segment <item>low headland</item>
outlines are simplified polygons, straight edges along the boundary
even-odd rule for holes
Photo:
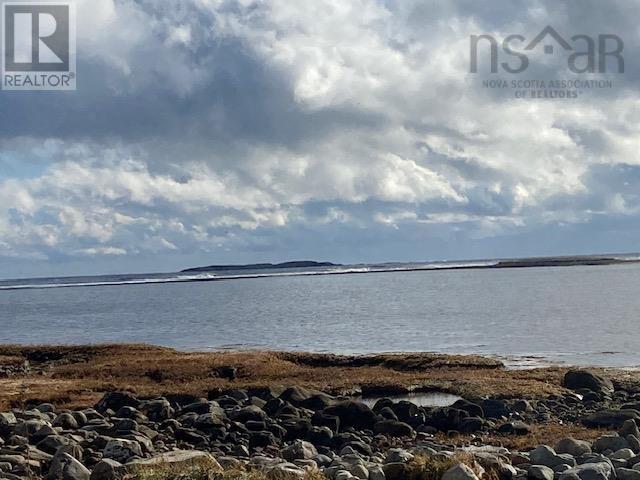
[[[0,346],[0,430],[0,479],[35,478],[74,480],[133,478],[156,479],[198,479],[423,480],[640,480],[640,371],[551,367],[512,371],[493,358],[422,353],[351,356],[284,352],[238,351],[189,353],[147,345],[35,346]],[[439,392],[455,395],[450,404],[430,405],[419,402],[420,393]],[[416,401],[395,398],[412,392]]]
[[[212,265],[208,266],[191,268],[183,270],[179,273],[197,273],[217,271],[217,272],[251,270],[258,270],[273,269],[277,270],[281,269],[304,268],[327,267],[338,267],[343,265],[330,262],[304,261],[291,261],[287,262],[275,264],[271,263],[245,264],[241,265]]]
[[[489,269],[553,267],[600,266],[640,263],[640,259],[634,254],[614,256],[581,255],[573,256],[532,257],[496,260],[492,262],[488,260],[474,260],[459,262],[437,262],[438,264],[427,262],[422,265],[414,263],[396,263],[347,265],[329,262],[307,261],[291,261],[277,264],[269,263],[234,265],[212,265],[185,269],[179,273],[199,273],[241,271],[277,270],[287,271],[293,269],[328,267],[361,267],[365,265],[371,270],[361,271],[349,269],[342,271],[315,272],[319,274],[348,274],[378,272],[392,272],[397,270],[408,271],[437,270],[435,271],[450,270]]]

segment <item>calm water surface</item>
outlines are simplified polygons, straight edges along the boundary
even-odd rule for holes
[[[375,273],[347,275],[273,277],[210,282],[113,285],[42,289],[0,290],[0,343],[74,343],[143,342],[191,350],[230,348],[255,348],[347,353],[364,353],[398,351],[425,351],[497,355],[522,364],[546,361],[585,365],[640,366],[640,264],[599,267],[542,268]]]

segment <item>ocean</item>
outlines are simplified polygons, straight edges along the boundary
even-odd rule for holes
[[[225,273],[130,275],[0,281],[0,343],[43,344],[87,344],[121,342],[150,343],[190,351],[233,349],[293,350],[353,354],[422,351],[487,355],[500,358],[509,366],[523,368],[553,363],[637,368],[640,364],[640,264],[490,269],[447,269],[451,267],[485,266],[489,263],[441,264],[391,264],[307,269],[239,271]]]

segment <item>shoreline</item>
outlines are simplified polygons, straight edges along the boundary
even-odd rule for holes
[[[335,267],[344,270],[290,271],[286,268],[266,273],[252,273],[215,276],[214,272],[206,267],[183,270],[179,272],[170,272],[162,274],[120,274],[127,276],[139,276],[143,278],[117,281],[42,284],[21,284],[0,286],[0,291],[108,286],[147,285],[171,283],[195,283],[287,277],[346,275],[410,272],[429,272],[465,270],[492,270],[534,268],[564,268],[582,266],[610,266],[640,263],[640,259],[593,256],[570,256],[568,257],[547,257],[506,260],[477,260],[465,262],[438,262],[426,263],[422,266],[414,266],[410,263],[405,266],[387,266],[393,264],[363,264],[347,265],[335,264]],[[0,282],[23,281],[29,280],[42,281],[50,278],[34,278],[32,279],[0,279]],[[167,278],[144,278],[146,275],[175,275]],[[182,277],[178,275],[191,273],[202,275],[213,275],[201,277],[197,276]],[[95,275],[81,278],[92,278],[109,277],[113,275]],[[67,279],[79,277],[61,277],[58,279]],[[222,271],[230,271],[228,266]]]
[[[85,406],[107,391],[117,389],[130,390],[144,396],[184,394],[206,396],[209,392],[235,388],[266,388],[297,385],[322,390],[336,395],[397,394],[433,391],[478,398],[483,396],[543,398],[567,393],[561,384],[562,375],[572,368],[586,368],[609,375],[617,382],[640,381],[640,370],[620,367],[577,367],[566,364],[535,365],[522,368],[508,366],[504,357],[463,354],[457,355],[426,352],[395,352],[360,355],[346,355],[289,351],[246,350],[182,351],[166,347],[140,344],[98,344],[94,345],[0,345],[0,406],[11,406],[18,395],[15,387],[23,384],[21,397],[30,396],[62,405]]]
[[[346,355],[259,351],[181,352],[169,348],[137,344],[57,346],[0,345],[0,439],[0,469],[16,477],[86,479],[114,480],[124,478],[247,480],[403,480],[407,478],[440,480],[448,469],[480,466],[477,476],[467,476],[463,480],[552,480],[531,475],[530,468],[565,466],[558,475],[582,463],[593,464],[587,452],[605,453],[621,469],[640,463],[640,433],[632,420],[640,420],[640,373],[613,369],[575,369],[566,365],[513,371],[497,360],[475,355],[448,355],[429,353]],[[190,476],[204,458],[208,474],[217,469],[217,476]],[[64,476],[68,464],[82,477]],[[188,475],[177,474],[173,468],[188,469]],[[624,437],[605,434],[618,429]],[[434,394],[441,403],[431,402]]]

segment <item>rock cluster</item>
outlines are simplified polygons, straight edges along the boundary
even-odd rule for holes
[[[0,479],[37,478],[52,480],[112,480],[149,465],[203,462],[213,471],[242,468],[259,469],[278,478],[302,479],[309,470],[319,471],[331,480],[402,480],[415,457],[451,465],[444,475],[445,480],[475,480],[489,470],[502,479],[561,480],[640,480],[640,434],[635,420],[640,418],[638,394],[614,390],[606,380],[582,374],[567,376],[565,385],[580,392],[536,401],[491,399],[461,400],[448,407],[425,408],[409,402],[381,398],[371,408],[362,402],[299,387],[291,387],[277,392],[271,389],[233,390],[206,399],[193,397],[140,399],[127,392],[109,392],[92,408],[74,411],[58,410],[51,404],[41,404],[0,414]],[[460,448],[436,440],[435,433],[442,432],[454,437],[458,433],[489,432],[499,435],[527,435],[533,423],[580,418],[587,425],[616,427],[617,433],[603,435],[592,443],[566,438],[552,446],[541,446],[529,452],[511,452],[506,449],[475,444]],[[455,460],[462,457],[473,459],[471,466]]]

